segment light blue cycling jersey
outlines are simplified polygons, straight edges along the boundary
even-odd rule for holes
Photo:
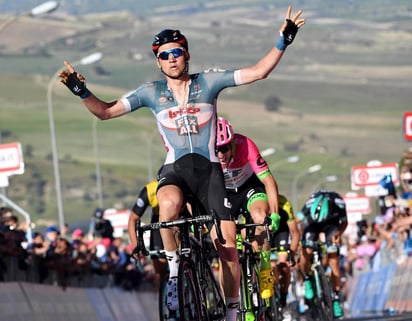
[[[199,154],[214,162],[219,162],[215,152],[217,105],[217,97],[224,88],[240,85],[239,71],[211,69],[203,72],[190,75],[189,95],[187,105],[180,108],[172,92],[168,87],[166,79],[144,84],[138,87],[133,93],[122,99],[127,113],[137,110],[141,107],[149,107],[156,118],[158,128],[163,140],[167,153],[165,164],[173,163],[178,159],[187,154],[194,153]]]

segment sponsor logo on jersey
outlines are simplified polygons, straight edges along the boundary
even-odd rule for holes
[[[199,133],[199,127],[197,117],[193,116],[185,116],[175,120],[176,128],[177,128],[177,132],[179,136],[186,136],[190,134],[193,135],[193,134],[198,135]]]
[[[172,119],[185,114],[195,114],[200,112],[200,108],[195,107],[191,106],[189,106],[183,109],[169,110],[169,118],[171,118]]]
[[[267,164],[263,157],[260,154],[256,162],[256,164],[260,167],[267,166]]]

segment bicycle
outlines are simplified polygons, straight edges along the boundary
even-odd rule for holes
[[[310,279],[315,295],[312,300],[307,300],[308,308],[306,312],[306,316],[307,320],[320,321],[334,321],[333,311],[332,290],[330,281],[322,264],[321,258],[324,250],[324,244],[318,241],[313,248],[312,263],[311,267],[312,275]]]
[[[267,321],[280,321],[281,317],[278,302],[279,291],[275,284],[275,293],[268,299],[264,299],[260,297],[259,276],[259,258],[258,254],[254,249],[251,238],[253,234],[251,230],[258,226],[265,226],[267,237],[270,242],[271,237],[269,227],[271,223],[270,218],[267,217],[263,224],[251,223],[249,217],[246,223],[236,223],[237,235],[237,247],[239,255],[239,261],[241,273],[240,290],[240,302],[238,312],[239,320],[244,321],[252,321],[256,320]],[[245,237],[242,236],[241,231],[246,229]]]
[[[210,215],[203,215],[188,217],[183,217],[173,221],[152,223],[143,226],[139,224],[137,225],[139,250],[146,256],[150,253],[145,249],[143,236],[144,232],[165,228],[177,227],[179,230],[180,252],[180,256],[178,276],[178,293],[179,307],[177,311],[172,311],[167,308],[166,303],[166,287],[167,279],[165,278],[161,284],[159,295],[159,308],[160,320],[195,321],[219,321],[224,319],[226,314],[225,308],[225,304],[220,286],[217,282],[212,271],[209,256],[211,250],[206,241],[207,234],[205,234],[204,225],[212,223],[216,228],[218,239],[223,244],[225,243],[220,228],[220,222],[214,212]],[[192,205],[192,209],[196,208]]]

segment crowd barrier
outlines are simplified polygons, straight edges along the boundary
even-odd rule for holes
[[[360,274],[352,280],[349,298],[349,311],[352,316],[381,313],[390,312],[388,313],[397,312],[401,313],[412,311],[412,258],[408,258],[405,262],[400,265],[396,263],[384,266],[378,270],[365,272]]]
[[[158,321],[157,297],[157,293],[153,291],[127,291],[117,288],[106,288],[102,289],[94,288],[73,288],[69,287],[64,290],[60,287],[49,285],[31,283],[15,282],[2,282],[0,285],[0,308],[2,321],[24,321],[28,320],[35,321],[130,321],[134,320],[145,321]]]

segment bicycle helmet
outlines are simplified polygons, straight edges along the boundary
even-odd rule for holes
[[[325,220],[328,216],[331,205],[329,196],[326,194],[319,194],[315,199],[311,206],[310,207],[310,213],[311,219],[315,222],[321,222]]]
[[[186,37],[182,34],[181,34],[179,30],[165,29],[156,35],[155,34],[154,40],[152,44],[152,50],[156,57],[159,47],[165,44],[173,42],[181,44],[183,48],[185,48],[187,52],[188,50],[188,43]]]
[[[218,117],[217,122],[217,137],[216,144],[218,147],[223,145],[230,144],[233,139],[234,134],[231,123],[222,117]]]

